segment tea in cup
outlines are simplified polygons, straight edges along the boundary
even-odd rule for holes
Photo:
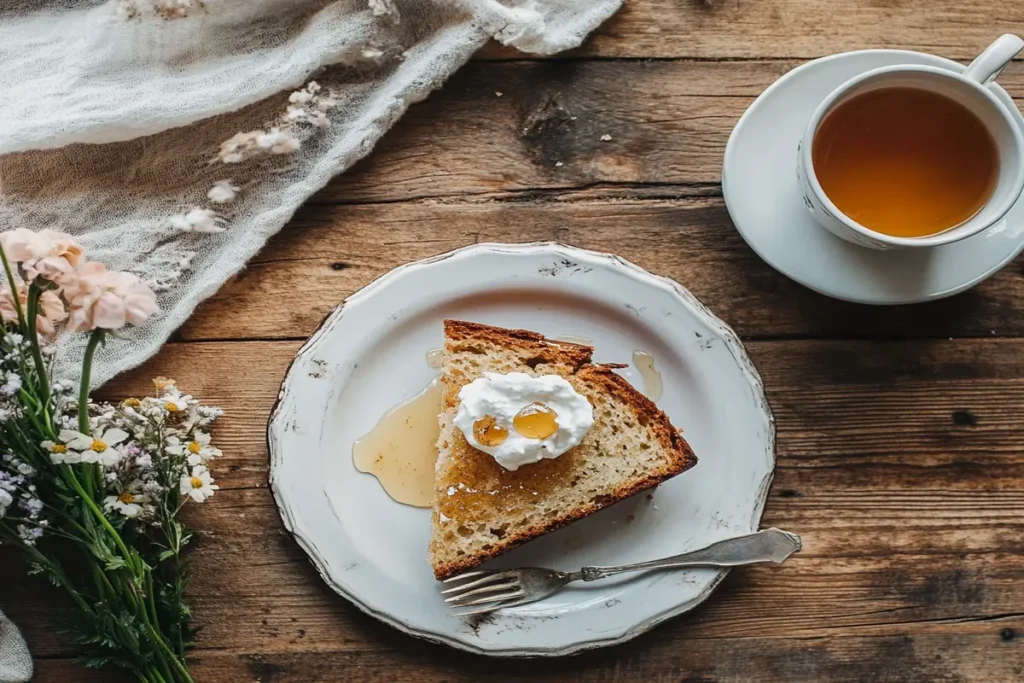
[[[1024,134],[1013,115],[987,86],[1024,46],[1024,40],[1008,35],[1001,37],[961,73],[930,66],[913,65],[882,67],[852,78],[833,91],[816,110],[807,127],[798,152],[798,170],[806,204],[820,224],[844,240],[872,248],[930,247],[965,239],[1000,222],[1024,191]]]

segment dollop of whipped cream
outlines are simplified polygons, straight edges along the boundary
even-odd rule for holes
[[[557,457],[579,444],[594,424],[593,406],[566,379],[557,375],[546,375],[535,377],[525,373],[513,373],[503,374],[489,372],[461,388],[459,395],[460,402],[453,423],[462,431],[470,445],[490,455],[505,469],[514,471],[523,465]],[[546,439],[528,438],[516,431],[513,422],[516,415],[525,407],[539,402],[555,412],[558,429]],[[474,423],[489,416],[509,434],[499,445],[491,446],[479,442],[474,433]]]

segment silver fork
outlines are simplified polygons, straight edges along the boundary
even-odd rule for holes
[[[574,572],[564,572],[541,568],[526,568],[503,570],[469,572],[447,579],[442,583],[452,585],[441,593],[447,596],[445,602],[454,608],[471,608],[456,613],[456,617],[479,614],[538,601],[557,592],[572,582],[580,580],[588,582],[623,573],[647,570],[692,567],[732,567],[767,562],[780,563],[802,548],[801,538],[794,534],[771,527],[753,534],[733,538],[714,543],[704,548],[666,558],[626,565],[603,567],[584,567]]]

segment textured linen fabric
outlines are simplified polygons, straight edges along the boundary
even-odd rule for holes
[[[26,683],[31,680],[33,672],[33,663],[25,642],[17,628],[0,611],[0,683]]]
[[[365,155],[411,104],[426,97],[491,37],[525,51],[546,55],[578,45],[592,29],[617,10],[622,0],[538,0],[520,5],[489,0],[22,0],[0,2],[0,227],[56,228],[76,235],[93,257],[113,269],[133,271],[157,289],[162,312],[144,326],[111,340],[98,353],[92,380],[96,385],[150,357],[194,309],[241,269],[309,196]],[[237,133],[277,128],[289,102],[289,92],[300,89],[313,77],[334,104],[325,114],[329,127],[298,125],[299,149],[289,154],[260,153],[237,164],[218,159],[222,144]],[[57,365],[62,378],[76,378],[85,336],[68,334],[62,341]],[[226,204],[213,203],[207,194],[220,181],[236,196]]]

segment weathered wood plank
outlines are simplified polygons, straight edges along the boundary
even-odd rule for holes
[[[994,515],[995,500],[982,498],[973,512],[966,497],[946,511],[939,491],[916,496],[905,494],[906,508],[895,504],[896,497],[868,512],[870,493],[859,508],[845,504],[841,498],[810,508],[788,510],[786,499],[774,496],[764,523],[798,530],[806,541],[806,551],[780,567],[737,570],[701,611],[664,627],[678,640],[747,638],[757,636],[780,638],[831,635],[899,635],[912,624],[934,633],[990,633],[994,626],[1024,628],[1024,598],[1018,590],[1022,554],[1015,526],[1021,515],[1021,496]],[[203,625],[199,649],[235,652],[295,652],[324,648],[377,649],[387,647],[397,638],[387,627],[375,625],[328,589],[290,538],[277,530],[277,512],[265,490],[227,491],[216,503],[191,514],[196,524],[208,532],[193,556],[194,578],[191,599],[197,622]],[[57,604],[28,610],[18,602],[9,613],[22,624],[38,654],[67,654],[67,643],[54,639],[45,629],[64,613]],[[823,482],[808,495],[825,497],[828,485]],[[843,517],[844,523],[832,523],[831,516]],[[956,514],[972,521],[961,525]]]
[[[589,187],[642,191],[648,196],[689,195],[721,189],[707,186],[720,182],[722,159],[730,131],[748,105],[777,78],[803,62],[796,60],[731,63],[662,61],[646,62],[571,61],[470,64],[425,102],[417,104],[379,143],[372,154],[317,194],[311,202],[361,202]],[[999,78],[1011,94],[1024,98],[1024,63],[1012,64]]]
[[[750,250],[733,227],[721,198],[665,200],[493,201],[453,204],[425,201],[351,206],[311,207],[301,210],[290,226],[272,240],[244,273],[201,307],[179,333],[182,340],[306,337],[340,300],[399,264],[477,242],[521,242],[551,240],[618,254],[658,274],[678,280],[746,338],[923,336],[944,338],[965,336],[1016,335],[1024,333],[1024,317],[1019,315],[1024,298],[1020,261],[971,291],[948,300],[909,307],[869,307],[838,302],[813,293],[770,268]]]
[[[642,679],[654,683],[791,683],[798,680],[819,683],[939,683],[1006,683],[1019,680],[1024,670],[1024,648],[1019,637],[1004,639],[1002,627],[991,623],[988,632],[975,634],[932,634],[911,626],[905,633],[883,636],[788,638],[755,637],[730,640],[695,639],[683,643],[667,637],[663,628],[641,637],[632,645],[553,660],[510,660],[468,656],[397,635],[391,648],[378,651],[318,649],[300,653],[248,654],[205,652],[190,661],[197,681],[280,683],[453,683],[549,681],[561,683],[626,683]],[[39,661],[36,683],[126,683],[129,679],[109,672],[85,673],[66,660]]]
[[[951,0],[902,0],[898,2],[880,2],[876,0],[759,0],[753,3],[736,0],[627,0],[620,12],[599,28],[581,49],[568,54],[573,57],[708,58],[814,57],[849,50],[886,47],[925,50],[956,58],[971,58],[1001,33],[1019,31],[1024,19],[1024,8],[1013,2],[964,3]],[[479,57],[483,58],[506,58],[519,53],[492,44]]]
[[[825,635],[894,637],[907,632],[981,637],[1003,628],[1024,629],[1024,595],[1019,592],[1019,567],[1024,557],[1018,524],[1024,512],[1024,446],[1018,443],[1018,416],[1024,409],[1024,340],[991,339],[947,341],[789,341],[748,343],[748,349],[764,377],[779,424],[779,466],[764,522],[801,532],[807,549],[782,567],[739,570],[700,612],[661,628],[686,649],[695,639],[814,638]],[[227,453],[215,472],[224,489],[209,504],[192,508],[189,519],[204,533],[195,554],[191,600],[202,625],[201,648],[234,653],[297,653],[309,650],[401,648],[405,639],[364,617],[328,590],[281,526],[266,484],[265,421],[278,384],[299,342],[171,344],[146,367],[117,380],[103,392],[118,396],[143,393],[152,374],[174,375],[183,387],[228,411],[215,437]],[[45,593],[25,600],[21,567],[0,567],[0,603],[22,624],[37,653],[56,656],[73,652],[73,646],[53,632],[67,612],[65,603]]]

